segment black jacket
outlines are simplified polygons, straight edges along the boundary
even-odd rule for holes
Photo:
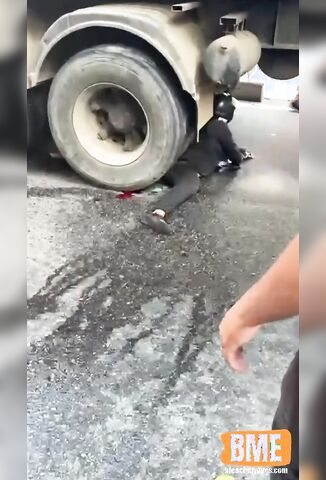
[[[235,143],[231,132],[228,125],[224,120],[215,118],[214,117],[205,125],[200,134],[200,139],[199,143],[190,146],[181,159],[186,160],[188,164],[198,172],[202,176],[207,176],[213,173],[219,163],[222,161],[230,160],[235,165],[239,165],[242,161],[242,156],[239,148]]]

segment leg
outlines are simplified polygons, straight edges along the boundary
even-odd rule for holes
[[[198,192],[200,185],[199,175],[196,170],[190,168],[186,165],[181,164],[176,166],[173,170],[166,175],[166,181],[172,185],[172,189],[165,194],[160,198],[155,206],[154,210],[160,209],[164,211],[168,216],[172,211]]]
[[[153,208],[152,213],[146,214],[142,217],[141,222],[159,233],[169,234],[170,230],[168,225],[166,222],[166,216],[192,196],[198,192],[200,184],[199,176],[197,172],[185,164],[178,164],[172,168],[164,178],[168,184],[172,186],[171,190],[170,190],[160,198]]]
[[[273,422],[273,430],[277,430],[286,429],[290,431],[292,438],[292,458],[291,463],[288,467],[288,474],[271,475],[271,480],[299,480],[299,353],[297,353],[283,379],[281,393],[281,398]]]

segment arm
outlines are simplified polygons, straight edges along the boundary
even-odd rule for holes
[[[304,333],[307,331],[319,328],[325,326],[326,322],[326,236],[324,233],[314,244],[304,257],[300,271],[300,330]]]
[[[219,121],[220,126],[219,137],[220,142],[223,149],[225,153],[227,158],[234,164],[239,165],[242,163],[243,157],[241,151],[235,142],[228,124],[221,121]]]
[[[245,367],[243,355],[243,348],[255,335],[259,327],[264,324],[293,316],[299,313],[299,236],[296,236],[282,254],[258,282],[251,287],[226,314],[220,325],[220,333],[223,352],[225,359],[235,370],[243,371]]]

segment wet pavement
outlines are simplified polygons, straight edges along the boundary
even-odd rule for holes
[[[277,104],[240,106],[232,128],[239,143],[252,151],[256,158],[236,174],[217,174],[204,182],[200,193],[180,208],[173,217],[174,236],[166,238],[157,236],[138,223],[140,214],[157,196],[151,190],[127,200],[117,200],[116,194],[88,185],[77,177],[60,161],[32,158],[30,163],[28,209],[29,224],[28,253],[29,300],[28,327],[29,354],[28,371],[28,404],[29,480],[36,480],[212,480],[221,471],[219,460],[219,434],[233,429],[268,429],[278,400],[280,381],[297,345],[297,328],[294,320],[266,327],[248,350],[249,372],[242,376],[234,374],[225,366],[219,350],[218,324],[227,308],[259,277],[298,229],[298,115]]]

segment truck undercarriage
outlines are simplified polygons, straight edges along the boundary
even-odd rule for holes
[[[31,118],[35,117],[35,98],[43,98],[43,107],[38,99],[38,113],[43,109],[43,126],[49,121],[52,135],[59,150],[76,171],[88,179],[115,189],[134,190],[143,188],[159,179],[183,152],[212,114],[212,98],[217,87],[233,89],[243,74],[249,71],[259,62],[261,68],[267,75],[281,79],[292,78],[298,74],[298,0],[267,0],[263,2],[243,0],[191,2],[178,4],[143,2],[58,2],[45,6],[43,1],[31,0],[28,9],[28,81]],[[119,98],[121,122],[126,126],[126,118],[143,118],[136,127],[140,141],[130,148],[129,135],[130,125],[120,131],[112,131],[112,122],[108,120],[114,109],[113,105],[108,106],[107,96]],[[103,137],[103,119],[107,131]],[[98,105],[97,110],[93,108],[94,102]]]

